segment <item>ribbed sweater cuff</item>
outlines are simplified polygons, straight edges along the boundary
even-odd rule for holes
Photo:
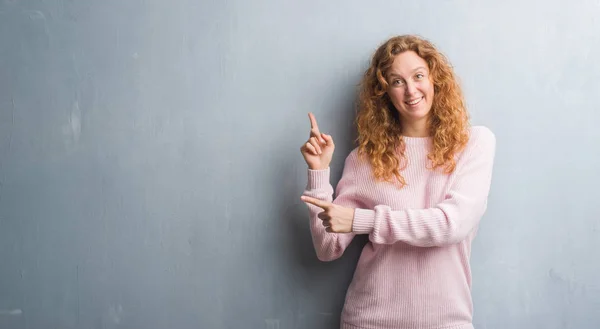
[[[308,169],[308,183],[307,187],[311,190],[316,189],[327,187],[330,182],[330,168],[328,167],[327,169],[317,170]]]
[[[375,212],[372,210],[355,208],[353,223],[352,227],[352,231],[357,234],[370,234],[374,228],[375,216]]]

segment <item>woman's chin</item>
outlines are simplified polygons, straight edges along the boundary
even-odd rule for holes
[[[421,109],[405,109],[402,114],[401,112],[401,117],[409,121],[418,121],[423,120],[427,118],[430,111],[424,108],[419,108]]]

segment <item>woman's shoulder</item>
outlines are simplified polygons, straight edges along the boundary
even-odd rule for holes
[[[467,148],[474,147],[486,147],[495,146],[496,140],[495,134],[493,132],[489,127],[481,125],[476,125],[469,128],[469,139]]]
[[[459,157],[460,158],[459,162],[470,161],[478,161],[475,159],[494,159],[496,148],[496,137],[492,130],[486,126],[479,125],[470,127],[469,132],[469,139],[465,148]]]
[[[346,165],[350,164],[354,164],[355,166],[359,161],[360,163],[359,157],[360,159],[359,148],[360,147],[354,147],[347,155],[345,159],[345,163]]]
[[[360,148],[357,146],[352,148],[349,153],[345,156],[344,163],[344,167],[350,170],[354,171],[366,169],[370,169],[371,165],[368,159],[365,155],[360,152]]]
[[[492,130],[488,127],[483,125],[474,125],[469,128],[471,136],[477,138],[481,138],[481,137],[489,139],[495,139],[495,135]]]

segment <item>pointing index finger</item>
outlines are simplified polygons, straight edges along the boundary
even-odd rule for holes
[[[317,122],[315,116],[312,114],[314,113],[308,113],[311,125],[311,130],[312,130],[318,135],[320,134]]]
[[[314,198],[306,196],[302,196],[301,199],[305,202],[312,204],[321,208],[325,210],[328,208],[329,208],[330,203]]]
[[[322,137],[320,132],[318,126],[316,119],[313,113],[308,113],[311,125],[311,136],[317,137],[317,138],[321,143],[325,143],[325,141]]]

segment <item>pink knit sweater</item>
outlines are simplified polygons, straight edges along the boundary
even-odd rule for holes
[[[352,282],[348,289],[341,319],[343,329],[463,329],[472,328],[471,274],[469,261],[472,241],[476,234],[479,222],[486,209],[495,152],[495,135],[487,128],[480,126],[470,128],[471,137],[465,150],[457,156],[457,169],[451,174],[426,169],[431,138],[404,137],[409,164],[402,173],[408,185],[401,189],[390,183],[374,181],[369,163],[359,158],[355,148],[346,159],[343,174],[336,188],[335,204],[355,208],[353,233],[327,233],[317,215],[322,209],[309,203],[310,227],[317,256],[321,261],[331,261],[339,258],[356,234],[368,234],[369,241],[362,251]],[[308,170],[308,183],[304,195],[332,202],[333,192],[328,170]]]

